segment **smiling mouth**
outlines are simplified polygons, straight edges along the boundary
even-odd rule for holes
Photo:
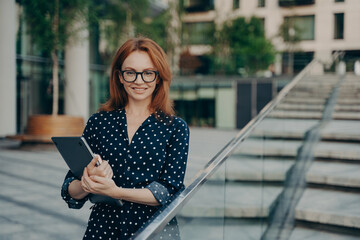
[[[132,89],[135,91],[139,92],[144,91],[148,88],[143,88],[133,87]]]

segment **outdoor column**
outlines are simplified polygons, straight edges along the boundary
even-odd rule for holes
[[[0,31],[1,35],[0,40],[0,111],[1,109],[0,118],[0,137],[16,134],[16,44],[16,7],[15,0],[0,0]]]
[[[78,33],[78,36],[74,37],[75,41],[70,41],[65,50],[65,87],[64,92],[65,110],[65,114],[75,116],[82,116],[85,122],[89,116],[89,50],[88,31],[85,29]]]

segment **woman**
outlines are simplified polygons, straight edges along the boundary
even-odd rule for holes
[[[169,88],[171,80],[171,72],[164,52],[158,44],[147,38],[133,38],[124,43],[117,52],[112,65],[110,83],[110,98],[101,108],[99,112],[91,116],[88,121],[83,134],[94,153],[98,154],[101,159],[105,159],[100,166],[96,167],[97,157],[85,168],[81,179],[76,179],[70,171],[66,175],[62,189],[62,196],[71,208],[81,208],[87,199],[89,193],[104,195],[117,199],[122,199],[124,204],[120,207],[102,203],[95,204],[92,209],[84,239],[126,239],[130,237],[163,205],[169,203],[173,195],[184,187],[183,183],[186,168],[189,138],[189,130],[186,123],[180,118],[173,116],[174,112],[169,97]],[[169,233],[164,237],[178,238],[177,228],[173,228],[174,232]]]

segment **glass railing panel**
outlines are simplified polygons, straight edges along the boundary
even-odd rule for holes
[[[181,235],[181,239],[202,239],[207,240],[214,239],[224,239],[224,229],[223,231],[225,212],[226,185],[225,178],[225,165],[222,165],[209,179],[194,196],[183,208],[177,215]]]
[[[263,185],[264,165],[264,139],[260,136],[251,135],[236,147],[225,162],[226,170],[226,191],[225,210],[226,208],[225,216],[224,239],[239,239],[243,240],[260,239],[265,229],[268,215],[267,206],[268,199]],[[273,192],[272,188],[270,191]]]

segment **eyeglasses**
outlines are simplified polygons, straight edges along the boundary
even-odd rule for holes
[[[128,70],[122,71],[120,69],[121,74],[123,78],[126,82],[135,82],[137,78],[138,75],[141,75],[142,80],[147,83],[153,82],[156,78],[158,74],[158,71],[155,71],[149,70],[141,72],[137,72],[132,70]]]

